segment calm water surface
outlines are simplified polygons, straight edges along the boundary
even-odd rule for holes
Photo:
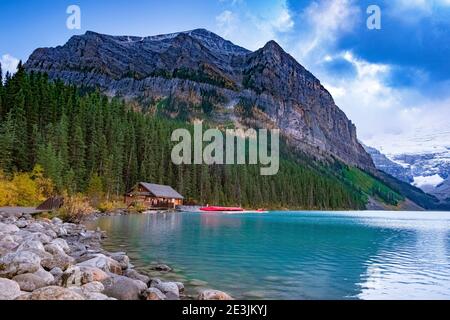
[[[273,212],[269,214],[253,214],[241,215],[186,213],[138,215],[103,218],[93,223],[109,233],[105,245],[106,249],[127,252],[138,269],[145,271],[150,263],[163,262],[175,268],[177,272],[168,276],[191,285],[191,292],[208,287],[225,291],[237,298],[250,299],[450,299],[450,213],[376,212]]]

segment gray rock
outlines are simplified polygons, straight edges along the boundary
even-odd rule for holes
[[[50,270],[51,270],[57,267],[63,270],[63,271],[67,269],[70,266],[75,263],[75,259],[65,254],[57,253],[59,254],[53,254],[51,258],[42,259],[41,264],[45,269]]]
[[[116,273],[114,274],[121,275],[122,273],[122,267],[117,261],[102,254],[98,254],[93,258],[92,259],[76,264],[79,266],[95,267],[107,272]]]
[[[146,300],[166,300],[167,298],[159,289],[152,287],[154,288],[151,288],[147,289],[146,294]]]
[[[92,274],[83,272],[82,271],[79,267],[75,266],[71,266],[63,273],[62,278],[62,286],[67,287],[77,286],[78,287],[93,281],[93,277]]]
[[[63,223],[64,222],[60,219],[56,217],[52,219],[52,223],[55,224],[62,225]]]
[[[104,285],[100,282],[96,281],[85,284],[80,288],[84,291],[95,293],[102,293],[105,289]]]
[[[15,238],[10,235],[4,235],[0,234],[0,248],[6,249],[5,250],[5,252],[12,251],[14,251],[19,245],[19,243],[15,241]]]
[[[26,240],[21,244],[17,250],[20,251],[24,251],[28,249],[34,249],[40,251],[45,251],[45,249],[43,245],[40,241],[32,240]]]
[[[0,233],[1,233],[9,234],[18,232],[21,230],[15,225],[11,224],[7,224],[0,222]]]
[[[131,279],[133,280],[134,280],[134,281],[138,287],[140,291],[140,294],[144,293],[148,288],[147,284],[139,280]]]
[[[22,291],[31,292],[35,291],[36,290],[47,286],[48,285],[46,281],[35,274],[27,273],[28,274],[23,274],[15,276],[12,280],[18,283]]]
[[[36,233],[45,233],[45,229],[42,224],[35,222],[33,222],[26,228],[27,230],[28,231]]]
[[[119,276],[115,275],[101,282],[105,288],[103,293],[108,296],[115,298],[119,300],[139,300],[141,291],[135,280],[123,276]]]
[[[233,298],[231,296],[224,292],[216,290],[212,290],[208,289],[201,292],[198,297],[198,300],[233,300]]]
[[[155,288],[156,288],[166,295],[167,297],[172,296],[175,298],[179,298],[180,294],[179,288],[177,284],[173,282],[164,282],[160,280],[154,279],[151,283],[150,287]]]
[[[165,272],[171,272],[172,270],[172,268],[164,264],[157,264],[159,265],[152,266],[151,269],[156,271]]]
[[[150,279],[148,276],[140,274],[136,270],[132,269],[128,269],[127,271],[126,269],[123,275],[136,280],[139,280],[147,284],[147,286],[150,281]]]
[[[39,277],[44,280],[47,286],[53,284],[55,280],[55,278],[51,273],[47,271],[42,268],[39,269],[39,270],[33,273],[35,275]],[[62,275],[62,271],[61,269],[61,273]]]
[[[52,286],[48,287],[42,288],[35,291],[30,294],[22,296],[15,300],[85,300],[85,298],[81,295],[68,289],[56,286]]]
[[[101,293],[95,292],[85,292],[84,295],[86,299],[86,300],[95,301],[116,300],[118,300],[117,299],[109,297]]]
[[[19,228],[26,228],[29,224],[30,223],[26,220],[19,220],[14,224]]]
[[[65,255],[66,253],[60,246],[52,242],[46,245],[45,246],[45,251],[46,251],[52,255],[57,254]]]
[[[0,278],[0,300],[13,300],[20,296],[21,295],[21,291],[19,285],[19,284],[14,281],[8,279],[4,279]]]
[[[111,258],[118,262],[122,269],[123,270],[124,270],[128,269],[130,265],[130,261],[128,256],[125,254],[119,253],[118,255],[117,253],[111,255]]]
[[[64,239],[58,238],[51,241],[51,244],[54,244],[58,246],[66,253],[70,253],[71,251],[70,247],[67,242]]]
[[[185,291],[185,287],[183,283],[181,282],[174,282],[178,287],[179,288],[179,292],[181,293]]]
[[[82,266],[78,266],[82,272],[88,274],[90,279],[91,277],[92,279],[92,281],[96,281],[100,282],[110,277],[107,273],[100,269],[96,267]]]
[[[17,275],[27,273],[32,273],[38,271],[40,267],[41,260],[39,256],[29,251],[20,251],[18,252],[9,253],[4,256],[0,258],[0,277],[6,277],[11,278]]]
[[[28,232],[28,233],[24,238],[25,240],[38,241],[42,243],[44,245],[49,243],[49,242],[53,239],[44,233],[40,232],[36,232],[32,233],[33,232]]]

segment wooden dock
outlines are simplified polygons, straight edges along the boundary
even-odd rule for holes
[[[47,212],[49,211],[47,210],[38,210],[37,208],[29,207],[0,207],[0,212],[5,213],[10,215],[14,215],[22,213],[23,214],[29,214],[33,215],[42,213]]]

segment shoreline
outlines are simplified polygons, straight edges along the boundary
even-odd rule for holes
[[[129,258],[125,252],[111,252],[104,249],[101,242],[108,236],[101,229],[89,230],[84,223],[65,223],[59,219],[34,218],[30,214],[17,212],[13,214],[0,213],[0,300],[227,300],[232,299],[228,294],[215,290],[204,290],[196,297],[185,295],[184,282],[164,281],[136,271]],[[171,268],[163,264],[152,266],[165,272],[172,272]],[[93,220],[106,216],[117,216],[111,213],[93,216]]]

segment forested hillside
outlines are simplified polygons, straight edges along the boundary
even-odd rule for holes
[[[0,166],[5,176],[13,177],[19,172],[31,172],[38,163],[44,170],[45,177],[53,181],[56,193],[67,192],[71,193],[86,192],[94,185],[107,197],[118,197],[140,180],[171,185],[186,197],[188,202],[201,203],[239,205],[251,207],[322,209],[360,209],[365,207],[369,195],[394,204],[402,198],[385,186],[370,189],[371,184],[360,187],[361,179],[366,179],[366,175],[359,175],[357,180],[347,179],[342,168],[334,169],[324,164],[310,162],[306,159],[299,161],[285,153],[281,161],[279,174],[271,177],[260,176],[259,167],[250,165],[228,166],[208,166],[204,165],[176,166],[172,164],[170,157],[172,146],[170,137],[173,130],[182,127],[192,130],[191,124],[137,111],[118,99],[109,99],[101,94],[65,85],[61,82],[48,81],[47,76],[42,74],[27,74],[20,65],[17,73],[12,77],[8,76],[0,87]]]

